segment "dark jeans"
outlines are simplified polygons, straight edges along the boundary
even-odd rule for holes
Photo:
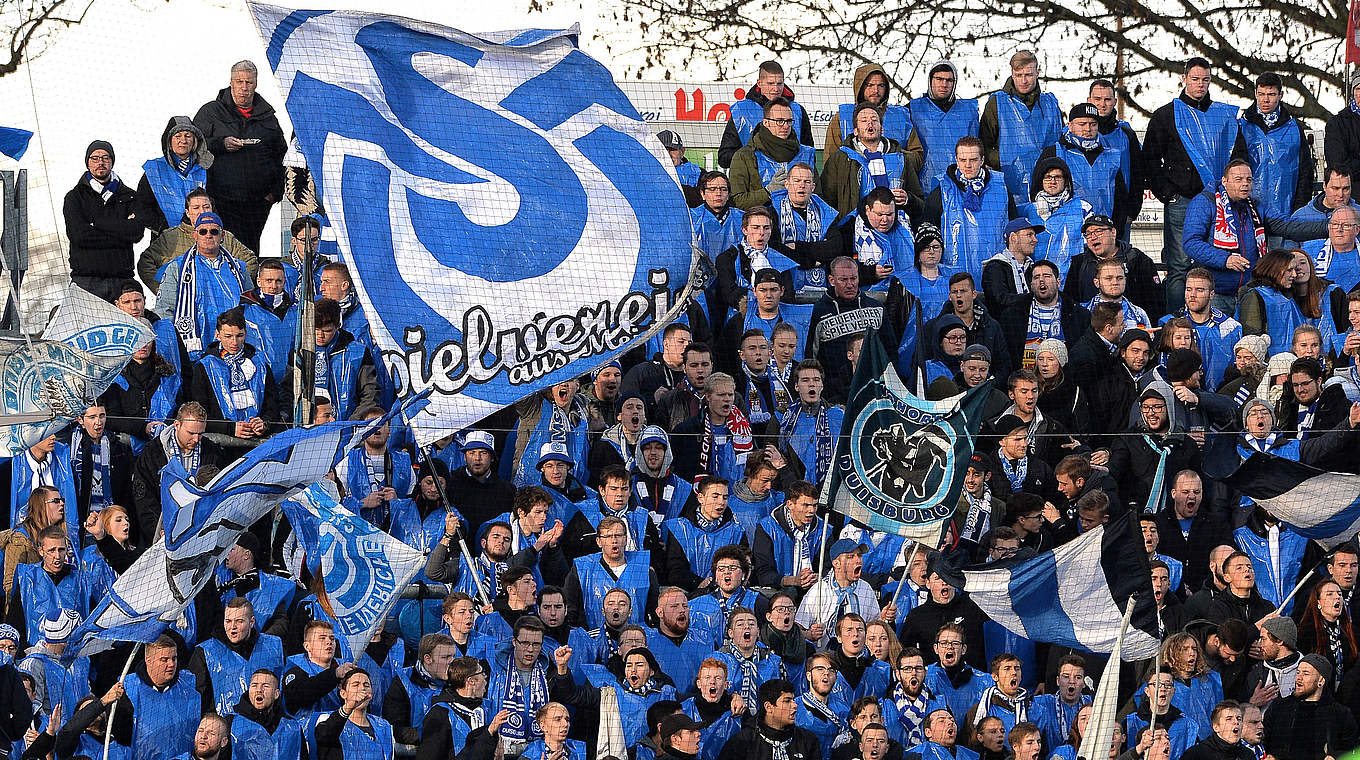
[[[130,272],[126,277],[100,277],[75,275],[71,277],[72,282],[87,291],[112,303],[119,297],[122,285],[133,277]]]
[[[1164,282],[1167,313],[1174,313],[1184,305],[1184,287],[1186,274],[1192,266],[1192,262],[1184,251],[1182,239],[1184,222],[1189,199],[1180,196],[1176,196],[1164,205],[1164,245],[1162,255],[1163,263],[1168,271]]]

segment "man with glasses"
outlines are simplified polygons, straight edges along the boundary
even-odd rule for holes
[[[944,703],[934,697],[925,684],[927,669],[921,651],[914,647],[906,647],[897,656],[893,674],[895,678],[885,698],[879,701],[884,713],[883,717],[891,738],[906,747],[918,746],[925,741],[924,731],[926,716],[936,709],[947,709]]]
[[[529,615],[520,619],[514,626],[509,654],[500,654],[492,664],[490,682],[483,706],[484,715],[496,715],[504,710],[510,713],[499,730],[507,755],[517,754],[529,743],[542,738],[543,733],[534,715],[549,702],[550,681],[557,678],[557,669],[553,667],[548,653],[543,652],[545,626],[539,618]],[[561,647],[558,651],[565,650],[570,653],[570,647]]]
[[[815,162],[815,148],[800,144],[793,132],[793,117],[792,104],[780,96],[766,104],[763,119],[744,146],[733,155],[729,175],[732,187],[732,203],[742,209],[769,204],[773,193],[784,189],[791,166],[795,163],[811,164]]]
[[[1102,262],[1112,260],[1123,264],[1126,280],[1125,296],[1150,315],[1161,315],[1165,310],[1164,290],[1156,280],[1156,266],[1148,255],[1123,240],[1117,239],[1115,222],[1109,216],[1093,215],[1086,218],[1081,225],[1084,247],[1070,262],[1063,288],[1064,297],[1080,303],[1089,301],[1096,296],[1098,289],[1096,281],[1097,269]]]
[[[111,143],[96,139],[85,150],[86,171],[76,186],[66,194],[63,206],[66,235],[70,243],[69,256],[72,282],[90,292],[111,302],[118,296],[118,287],[133,276],[133,244],[139,241],[144,233],[143,220],[136,215],[137,200],[134,188],[122,183],[113,171],[115,154]]]
[[[184,200],[184,211],[176,226],[167,229],[154,236],[148,248],[139,255],[137,262],[137,275],[153,294],[158,293],[163,279],[164,267],[195,244],[194,222],[200,214],[214,211],[213,202],[207,191],[201,187],[190,191]],[[226,252],[245,264],[248,271],[253,275],[258,274],[259,262],[257,254],[239,241],[231,232],[227,231],[223,235],[221,246]],[[160,316],[169,316],[168,312]]]
[[[1313,259],[1316,273],[1319,277],[1324,277],[1336,284],[1344,291],[1353,290],[1360,281],[1360,255],[1357,251],[1357,236],[1360,232],[1360,209],[1352,201],[1332,212],[1327,224],[1327,238],[1305,241],[1300,248]]]
[[[230,255],[225,255],[221,246],[224,230],[220,215],[206,211],[194,220],[195,244],[187,252],[168,264],[157,304],[161,313],[173,319],[175,329],[191,361],[197,361],[205,351],[213,333],[217,316],[239,304],[242,295],[254,288],[254,282],[245,265]]]
[[[746,550],[740,545],[729,545],[718,548],[713,554],[711,581],[706,593],[689,600],[690,628],[706,635],[708,639],[716,644],[720,644],[728,626],[728,621],[736,608],[745,607],[753,610],[759,620],[769,610],[770,600],[745,585],[750,572],[750,564]]]
[[[296,218],[290,225],[290,247],[282,262],[284,267],[286,292],[300,300],[302,296],[299,286],[305,256],[309,251],[312,259],[312,298],[319,297],[322,269],[333,261],[329,256],[318,253],[321,231],[320,221],[317,217],[309,215]]]
[[[985,690],[995,685],[990,675],[969,665],[964,659],[968,652],[967,637],[962,626],[956,623],[947,623],[940,627],[934,639],[933,652],[938,661],[927,668],[925,679],[925,689],[936,699],[941,700],[950,713],[961,718],[976,704]],[[932,575],[932,582],[938,576]]]
[[[1326,373],[1320,362],[1311,358],[1299,358],[1292,363],[1289,370],[1289,392],[1285,393],[1277,408],[1280,429],[1301,441],[1343,426],[1350,409],[1350,402],[1341,384],[1324,384]],[[1338,452],[1338,457],[1325,459],[1324,467],[1338,471],[1351,471],[1352,464],[1344,461],[1345,455]]]
[[[603,602],[610,589],[618,588],[627,591],[635,603],[628,622],[641,624],[643,608],[638,602],[645,600],[650,604],[656,601],[655,591],[659,588],[657,577],[650,564],[650,553],[646,551],[627,551],[628,527],[620,517],[606,516],[598,523],[595,539],[600,552],[576,558],[564,584],[567,606],[578,621],[588,630],[604,626]]]
[[[746,91],[744,98],[733,104],[730,109],[730,118],[722,136],[717,155],[718,165],[724,168],[731,166],[737,151],[749,141],[762,120],[766,106],[776,99],[784,99],[791,107],[792,132],[802,145],[813,146],[810,117],[802,105],[796,102],[794,92],[785,85],[785,75],[782,66],[776,61],[770,60],[760,63],[756,83]]]
[[[744,212],[730,204],[731,186],[728,176],[720,171],[709,171],[700,177],[698,187],[702,203],[691,210],[691,221],[695,231],[696,245],[707,254],[711,262],[721,253],[742,239],[741,231]]]
[[[954,148],[963,137],[977,137],[979,128],[979,108],[977,99],[959,99],[956,94],[958,70],[950,60],[942,59],[932,64],[928,72],[927,92],[909,103],[910,121],[924,152],[924,160],[918,175],[924,193],[929,194],[938,187],[941,175],[954,159]]]

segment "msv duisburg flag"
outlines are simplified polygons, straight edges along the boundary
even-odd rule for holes
[[[282,505],[306,556],[307,566],[314,576],[322,578],[337,638],[348,642],[350,652],[361,653],[398,599],[403,588],[425,565],[424,554],[374,526],[344,507],[320,484],[315,484]]]
[[[210,579],[238,536],[285,499],[318,481],[331,471],[349,449],[360,444],[367,432],[385,423],[395,412],[371,422],[338,422],[312,428],[291,429],[272,436],[220,472],[204,486],[196,484],[174,458],[162,473],[163,535],[116,580],[112,588],[73,636],[69,656],[86,656],[107,649],[115,641],[151,641],[178,618]]]
[[[935,402],[917,397],[905,387],[874,330],[866,338],[851,386],[850,396],[823,498],[833,509],[877,531],[901,535],[936,548],[945,522],[954,515],[990,388],[990,381],[965,393]]]
[[[1074,540],[1043,553],[1028,552],[983,565],[956,569],[941,561],[934,568],[950,584],[965,591],[987,616],[1013,633],[1039,643],[1051,643],[1102,653],[1112,653],[1119,638],[1122,620],[1130,597],[1134,600],[1133,613],[1119,653],[1125,661],[1154,657],[1159,647],[1159,628],[1149,566],[1135,515],[1125,511],[1120,517],[1090,530]]]
[[[116,379],[135,352],[154,338],[153,333],[133,317],[71,283],[62,302],[45,329],[42,340],[0,339],[0,456],[15,456],[71,423]]]
[[[1225,484],[1239,491],[1306,538],[1312,539],[1329,550],[1355,537],[1360,530],[1360,475],[1328,472],[1294,461],[1261,453],[1254,453],[1231,473],[1222,478]]]
[[[431,404],[412,421],[420,444],[429,442],[552,384],[580,376],[637,344],[680,312],[695,261],[689,212],[669,157],[605,67],[577,48],[578,30],[503,32],[479,36],[402,17],[344,11],[300,11],[251,3],[301,149],[316,184],[367,318],[400,395],[433,388]]]

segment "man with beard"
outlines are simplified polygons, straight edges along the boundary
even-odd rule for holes
[[[820,756],[823,760],[829,760],[832,748],[851,740],[851,730],[848,722],[852,698],[845,690],[837,688],[839,675],[829,654],[820,651],[808,658],[804,672],[806,685],[799,698],[796,718],[798,725],[805,727],[819,740],[822,748]]]
[[[914,647],[906,647],[897,655],[894,669],[895,679],[891,688],[881,702],[890,736],[905,747],[915,747],[925,741],[925,718],[935,709],[947,708],[943,702],[937,699],[925,684],[927,671],[924,658],[920,650]]]
[[[603,664],[619,653],[622,631],[629,623],[633,609],[632,598],[625,589],[615,588],[606,593],[602,601],[600,611],[601,624],[598,628],[582,629],[589,641],[580,646],[573,645],[578,663],[590,663]]]
[[[510,524],[500,521],[494,521],[485,525],[479,542],[481,551],[473,560],[476,566],[476,576],[462,552],[456,553],[451,544],[462,539],[456,536],[446,535],[432,547],[425,568],[426,577],[437,583],[449,583],[453,585],[453,589],[475,597],[484,592],[487,598],[495,598],[499,592],[498,577],[509,567],[513,532]]]
[[[708,571],[713,567],[714,552],[719,548],[734,545],[745,545],[746,537],[739,524],[734,521],[727,509],[729,483],[722,478],[710,477],[700,481],[696,489],[697,503],[687,504],[680,516],[666,521],[662,525],[662,532],[668,535],[665,548],[666,581],[692,592],[706,590],[712,585],[712,578]]]
[[[1195,743],[1199,734],[1199,726],[1171,703],[1174,690],[1174,676],[1168,666],[1164,665],[1160,669],[1151,673],[1144,691],[1145,699],[1123,717],[1126,736],[1135,737],[1152,722],[1154,712],[1158,729],[1166,727],[1171,743],[1170,759],[1175,760],[1181,757],[1189,747]],[[1130,738],[1130,749],[1136,739]]]
[[[1198,590],[1191,587],[1192,594],[1186,604],[1186,614],[1189,619],[1206,618],[1211,604],[1222,594],[1227,593],[1227,582],[1223,575],[1224,563],[1229,556],[1237,551],[1231,540],[1230,530],[1225,528],[1228,533],[1225,539],[1211,550],[1208,556],[1207,576]],[[1186,495],[1187,505],[1184,510],[1188,511],[1190,496]]]
[[[620,395],[619,391],[622,375],[621,363],[617,360],[613,360],[593,371],[590,375],[590,383],[582,392],[587,404],[590,433],[597,434],[603,431],[617,416],[619,411]]]
[[[745,607],[739,607],[731,613],[725,635],[725,642],[712,657],[724,666],[728,674],[727,681],[735,695],[746,704],[755,703],[760,685],[773,679],[786,678],[790,670],[785,661],[759,640],[758,624],[754,611]]]
[[[832,571],[810,588],[802,600],[795,620],[806,631],[809,640],[822,647],[829,641],[833,627],[839,633],[840,621],[847,613],[856,613],[862,617],[861,628],[865,619],[880,619],[892,625],[896,622],[896,607],[891,604],[880,610],[876,591],[861,578],[862,556],[867,547],[849,539],[840,539],[833,544],[829,553]]]
[[[647,630],[647,646],[655,656],[663,672],[672,678],[682,696],[687,696],[692,691],[700,662],[714,651],[715,643],[708,639],[704,632],[691,629],[688,598],[683,589],[672,586],[662,589],[656,597],[655,613],[658,627]]]
[[[794,685],[783,678],[765,682],[758,692],[759,709],[755,723],[744,728],[726,742],[718,756],[718,760],[814,760],[822,755],[816,736],[796,723],[798,708]]]
[[[672,459],[669,437],[663,429],[654,425],[648,425],[640,432],[634,455],[631,474],[632,482],[629,498],[634,507],[652,513],[652,520],[672,518],[678,516],[689,501],[692,490],[691,484],[675,475],[671,470]]]
[[[216,714],[209,713],[202,716],[200,720],[194,736],[192,750],[177,756],[173,760],[229,760],[232,756],[230,726],[228,719]]]
[[[740,545],[725,545],[712,552],[711,573],[705,584],[705,593],[690,600],[691,628],[703,633],[716,644],[722,641],[732,616],[737,608],[743,607],[753,610],[759,619],[769,608],[769,601],[762,595],[746,586],[746,581],[750,573],[750,562],[748,552]]]
[[[66,194],[63,206],[66,236],[70,243],[69,255],[72,282],[92,293],[111,302],[119,296],[118,287],[133,276],[133,244],[139,241],[144,233],[144,220],[137,216],[137,198],[133,188],[123,184],[113,170],[115,155],[112,145],[105,140],[95,140],[86,148],[85,155],[86,171],[76,186]]]
[[[633,392],[618,401],[615,412],[611,417],[613,423],[602,430],[600,435],[591,446],[588,459],[588,468],[590,472],[589,485],[594,488],[600,488],[600,474],[609,466],[621,466],[626,470],[632,470],[641,432],[646,424],[647,403],[640,393]]]
[[[448,480],[448,494],[451,501],[459,506],[459,511],[469,520],[469,530],[476,531],[499,514],[510,511],[514,500],[515,486],[499,477],[494,468],[494,438],[489,432],[473,430],[466,433],[460,448],[465,464],[451,473]]]
[[[696,677],[695,694],[681,705],[682,713],[697,723],[699,733],[699,752],[706,758],[714,758],[725,743],[740,729],[749,705],[755,702],[754,695],[749,701],[728,690],[729,666],[722,660],[713,655],[702,662]]]
[[[482,705],[486,695],[489,681],[489,674],[482,662],[473,657],[459,657],[450,662],[443,690],[433,699],[422,726],[416,756],[417,760],[446,760],[462,751],[467,744],[470,734],[479,729],[485,731],[486,718]]]
[[[934,643],[933,649],[937,662],[928,667],[926,675],[926,686],[936,698],[942,700],[952,714],[962,716],[977,703],[982,693],[995,683],[990,675],[974,668],[963,659],[969,653],[964,625],[950,622],[939,627]],[[933,587],[936,576],[932,575],[931,582]]]
[[[940,708],[930,712],[926,720],[926,727],[924,731],[925,743],[905,755],[906,760],[979,760],[978,754],[972,750],[957,745],[958,724],[953,714],[948,710]]]
[[[1290,617],[1271,617],[1262,622],[1259,627],[1260,634],[1253,649],[1259,649],[1261,661],[1252,666],[1240,694],[1258,702],[1268,703],[1278,697],[1287,697],[1294,693],[1297,674],[1303,655],[1297,651],[1297,626]]]
[[[1059,296],[1060,275],[1057,265],[1049,261],[1037,261],[1029,268],[1029,294],[997,316],[1011,360],[1026,368],[1033,368],[1038,344],[1049,337],[1069,342],[1077,340],[1091,323],[1091,314],[1084,306]]]
[[[1283,760],[1319,760],[1345,753],[1357,744],[1357,729],[1355,719],[1347,708],[1334,700],[1326,687],[1333,674],[1333,667],[1321,654],[1308,654],[1298,667],[1294,693],[1271,704],[1264,721],[1264,748],[1267,754]]]
[[[267,670],[257,670],[251,676],[245,693],[235,707],[231,727],[232,746],[240,748],[245,757],[288,757],[299,756],[301,752],[302,726],[284,715],[278,676]]]
[[[1111,428],[1111,432],[1131,430],[1139,435],[1117,434],[1110,446],[1109,471],[1117,476],[1120,501],[1135,509],[1143,509],[1151,495],[1151,478],[1141,477],[1137,473],[1153,473],[1165,455],[1165,468],[1167,472],[1197,471],[1202,463],[1197,441],[1189,435],[1173,388],[1163,381],[1154,380],[1139,391],[1131,405],[1138,416],[1134,424]],[[1129,355],[1116,367],[1115,373],[1127,372],[1125,377],[1133,377],[1127,363],[1138,359]],[[1137,354],[1139,342],[1134,341],[1126,354]],[[1151,508],[1160,509],[1162,504],[1154,504]]]

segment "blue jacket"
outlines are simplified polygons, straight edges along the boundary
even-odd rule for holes
[[[196,689],[196,680],[192,674],[182,670],[165,690],[154,689],[142,673],[129,673],[123,680],[126,696],[132,707],[132,755],[140,760],[166,760],[191,749],[201,710],[201,698]]]
[[[927,668],[925,688],[938,699],[943,701],[957,721],[962,721],[968,710],[977,704],[984,690],[996,684],[990,675],[966,665],[962,666],[969,675],[965,679],[961,672],[959,685],[955,685],[941,665],[934,663]]]
[[[247,659],[228,646],[222,638],[210,638],[199,645],[218,714],[229,715],[246,692],[252,674],[259,669],[268,669],[281,679],[284,671],[284,658],[282,641],[275,635],[259,634]]]

